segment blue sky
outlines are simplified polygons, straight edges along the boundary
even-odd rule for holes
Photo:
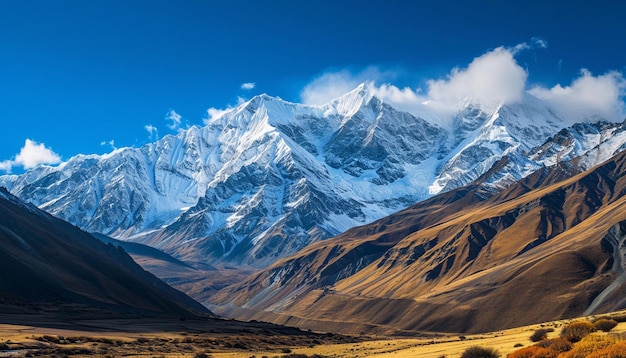
[[[365,1],[260,1],[66,0],[60,1],[2,0],[0,28],[0,107],[2,118],[2,139],[0,143],[0,171],[18,173],[41,162],[59,162],[79,153],[106,153],[114,147],[137,146],[190,125],[201,125],[211,109],[226,108],[262,92],[291,101],[313,103],[359,82],[372,80],[400,103],[408,98],[446,96],[454,83],[477,78],[481,69],[499,64],[515,72],[507,83],[518,80],[524,89],[562,104],[580,103],[572,95],[596,94],[611,97],[603,102],[592,98],[597,108],[615,105],[615,95],[623,106],[623,75],[626,71],[626,27],[623,23],[626,5],[623,1],[445,1],[429,2],[413,0]],[[566,99],[556,96],[560,93],[571,93]]]

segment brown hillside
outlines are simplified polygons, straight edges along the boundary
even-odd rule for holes
[[[577,170],[571,163],[540,171],[486,200],[479,183],[438,196],[369,225],[353,229],[336,238],[314,244],[292,257],[281,261],[243,283],[223,290],[212,299],[218,311],[240,318],[253,318],[328,330],[331,324],[344,331],[374,330],[384,332],[411,331],[481,332],[528,324],[624,307],[621,293],[625,292],[621,247],[626,217],[626,181],[623,177],[626,154],[622,153],[590,171],[571,176]]]
[[[173,289],[139,267],[122,249],[103,243],[72,225],[55,218],[32,206],[24,204],[0,187],[0,314],[24,314],[24,320],[28,321],[28,314],[48,315],[66,319],[102,317],[108,318],[121,315],[137,315],[155,317],[195,317],[199,314],[206,315],[211,314],[205,308],[180,292]]]

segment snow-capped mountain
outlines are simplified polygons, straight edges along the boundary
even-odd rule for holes
[[[577,171],[587,170],[611,158],[626,149],[626,121],[622,123],[612,123],[604,121],[599,121],[595,123],[578,123],[563,129],[553,136],[549,137],[542,145],[533,148],[527,152],[515,152],[506,156],[496,170],[492,170],[483,185],[487,190],[495,191],[510,185],[542,167],[552,166],[560,162],[576,161],[572,166]]]
[[[454,131],[452,137],[456,142],[456,146],[450,152],[438,169],[437,176],[431,187],[431,193],[435,194],[441,191],[447,191],[469,183],[487,171],[495,162],[499,161],[502,157],[516,153],[525,153],[535,146],[542,144],[548,137],[565,126],[564,120],[560,118],[545,105],[528,94],[522,103],[509,105],[487,106],[476,104],[468,100],[458,106],[458,111],[454,119]]]
[[[620,147],[626,139],[616,135],[618,126],[606,123],[583,125],[558,133],[567,123],[544,104],[530,95],[516,105],[484,105],[467,99],[456,107],[451,129],[443,129],[433,118],[421,118],[396,110],[376,97],[369,85],[363,85],[322,107],[290,103],[264,94],[207,121],[205,127],[195,127],[138,148],[123,148],[102,156],[79,155],[56,167],[40,166],[22,175],[0,176],[0,184],[19,197],[86,230],[149,244],[190,262],[232,262],[261,267],[299,250],[311,242],[336,235],[351,227],[368,223],[435,194],[466,184],[483,174],[504,157],[510,158],[506,172],[500,172],[489,184],[493,186],[507,185],[514,178],[522,178],[540,166],[589,152],[595,143],[613,141],[613,147]]]

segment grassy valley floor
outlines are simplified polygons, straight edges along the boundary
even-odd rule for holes
[[[149,319],[129,320],[88,320],[62,323],[56,322],[37,322],[32,325],[20,324],[0,324],[0,357],[161,357],[165,358],[186,357],[242,358],[283,357],[299,358],[310,357],[333,357],[337,358],[358,357],[387,358],[395,357],[448,358],[460,357],[464,350],[472,346],[490,347],[498,350],[502,357],[522,347],[533,345],[529,338],[538,328],[554,328],[554,332],[548,334],[549,339],[558,336],[562,326],[574,320],[558,321],[516,328],[485,334],[461,336],[441,336],[437,338],[416,338],[350,337],[338,335],[313,333],[261,323],[244,324],[234,321],[173,321]],[[610,334],[626,333],[626,321],[614,328]],[[606,334],[597,331],[596,335]]]
[[[0,323],[0,357],[164,357],[224,357],[279,356],[291,353],[293,347],[332,346],[336,344],[354,343],[363,340],[356,338],[332,334],[321,334],[259,322],[245,323],[227,320],[174,320],[141,318],[137,319],[79,320],[62,322],[50,320],[44,317],[35,317],[33,323]],[[0,315],[0,322],[15,322],[21,318],[13,316]]]

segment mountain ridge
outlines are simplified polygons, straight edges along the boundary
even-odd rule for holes
[[[193,265],[235,264],[261,268],[298,251],[310,243],[337,235],[352,227],[369,223],[439,193],[467,184],[485,173],[506,156],[510,163],[493,176],[489,184],[496,191],[567,154],[578,156],[590,150],[589,145],[567,148],[546,141],[565,126],[566,122],[540,101],[529,96],[520,104],[485,106],[466,99],[453,115],[453,128],[449,131],[437,124],[435,119],[418,117],[397,110],[376,97],[373,88],[362,85],[343,96],[323,106],[301,105],[262,95],[206,121],[204,127],[194,127],[137,148],[125,148],[100,156],[86,155],[76,156],[56,167],[38,167],[19,176],[0,176],[0,182],[14,194],[86,230],[153,246]],[[626,140],[623,136],[607,135],[605,142],[615,139],[615,147],[623,146]],[[590,165],[608,156],[608,152],[601,158],[589,158]],[[588,133],[572,139],[585,142]],[[546,145],[542,155],[532,150]]]
[[[349,332],[367,331],[381,333],[432,331],[476,333],[558,318],[615,310],[623,307],[622,294],[626,289],[620,264],[622,229],[625,222],[626,188],[623,174],[626,169],[626,152],[622,152],[605,163],[583,172],[566,162],[538,171],[490,198],[471,199],[481,190],[481,183],[443,193],[400,212],[365,226],[354,228],[335,238],[311,245],[296,255],[279,261],[245,281],[226,288],[209,298],[219,312],[233,317],[268,320],[313,329],[330,325]]]

